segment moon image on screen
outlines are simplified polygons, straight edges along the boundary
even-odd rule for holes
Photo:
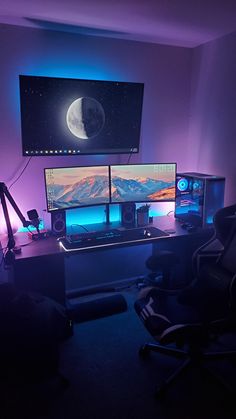
[[[102,129],[104,125],[105,121],[105,114],[104,110],[102,106],[98,101],[93,98],[89,97],[80,97],[72,102],[67,111],[66,118],[67,125],[72,134],[77,137],[81,139],[87,139],[92,138],[98,135]]]

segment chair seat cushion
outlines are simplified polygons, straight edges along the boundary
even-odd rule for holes
[[[190,307],[187,308],[179,304],[175,295],[164,295],[158,291],[155,287],[148,287],[146,294],[144,289],[140,294],[140,298],[137,299],[134,305],[136,311],[149,333],[158,340],[164,331],[174,325],[181,325],[189,323],[197,323],[199,319],[198,313]]]
[[[153,337],[160,341],[167,330],[176,325],[184,330],[185,325],[189,327],[203,323],[205,323],[225,317],[229,312],[229,292],[231,281],[231,276],[219,267],[205,267],[201,277],[191,286],[182,291],[177,295],[172,295],[167,293],[163,294],[156,287],[148,287],[141,292],[134,305],[136,311],[146,328]]]
[[[158,312],[158,305],[155,296],[155,292],[152,296],[152,291],[146,297],[137,300],[134,305],[136,311],[140,318],[144,323],[146,328],[152,336],[160,336],[164,330],[170,326],[171,324],[170,320],[164,315]]]

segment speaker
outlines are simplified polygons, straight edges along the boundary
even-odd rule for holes
[[[51,213],[51,228],[53,235],[60,236],[65,235],[66,233],[66,212],[64,211],[57,211]]]
[[[193,226],[200,227],[204,227],[211,226],[213,222],[213,218],[217,210],[224,207],[224,201],[225,179],[224,177],[192,172],[187,172],[183,173],[177,173],[176,180],[176,190],[175,213],[175,218],[185,223],[187,222]]]
[[[121,225],[127,228],[131,227],[129,228],[135,227],[136,221],[136,216],[135,218],[136,212],[136,207],[135,203],[123,203],[121,204],[120,205],[120,215]]]

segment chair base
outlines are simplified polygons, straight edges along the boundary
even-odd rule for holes
[[[175,381],[179,376],[185,372],[190,368],[196,366],[209,376],[219,383],[230,395],[235,397],[236,393],[236,388],[232,386],[221,376],[212,371],[208,366],[204,365],[204,361],[210,360],[221,359],[228,359],[236,356],[236,351],[211,352],[204,353],[202,351],[191,353],[191,350],[187,351],[181,349],[170,347],[165,346],[157,343],[146,343],[139,349],[139,354],[141,358],[145,359],[150,351],[156,352],[184,359],[183,363],[169,376],[158,386],[155,392],[155,397],[158,399],[162,399],[165,395],[168,389]]]

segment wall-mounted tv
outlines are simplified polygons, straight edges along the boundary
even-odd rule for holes
[[[111,186],[111,203],[134,202],[154,202],[175,201],[176,163],[158,163],[156,164],[141,164],[119,165],[114,165],[110,166]]]
[[[22,145],[23,156],[41,156],[106,154],[139,153],[144,83],[108,81],[20,75],[19,79],[20,87],[20,98]]]
[[[79,207],[95,205],[106,204],[110,202],[109,173],[109,166],[88,166],[84,167],[74,167],[52,168],[44,168],[46,191],[47,210],[50,212],[57,210],[64,210]]]

